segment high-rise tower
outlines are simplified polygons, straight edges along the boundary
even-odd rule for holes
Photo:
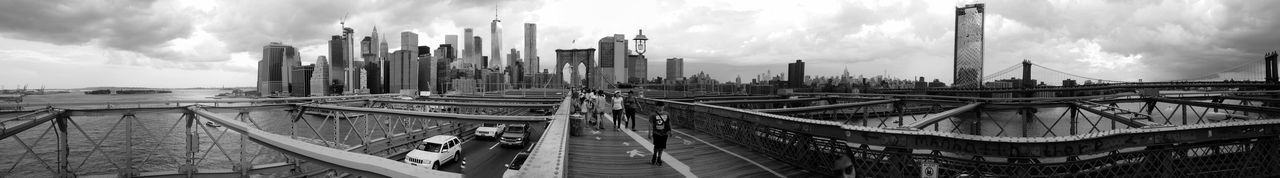
[[[472,68],[478,66],[474,66],[479,63],[475,60],[480,57],[475,57],[474,54],[476,49],[474,48],[473,29],[469,28],[464,28],[464,34],[462,39],[464,44],[459,48],[462,48],[462,52],[461,56],[464,63],[464,68]]]
[[[524,28],[524,54],[525,68],[526,74],[533,74],[537,73],[540,69],[540,62],[537,56],[537,46],[536,42],[537,37],[536,33],[537,31],[536,24],[532,23],[525,23]]]
[[[490,64],[489,68],[496,68],[502,72],[506,62],[502,60],[503,58],[502,49],[502,26],[500,21],[495,14],[495,19],[491,21],[491,43]]]
[[[954,65],[953,73],[954,75],[953,86],[959,88],[980,88],[982,84],[983,66],[983,40],[984,4],[970,4],[956,8],[955,28]]]

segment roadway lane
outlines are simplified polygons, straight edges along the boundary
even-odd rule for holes
[[[463,150],[465,159],[468,163],[467,167],[464,171],[458,163],[449,163],[445,165],[443,170],[449,172],[462,173],[466,177],[501,177],[506,169],[505,165],[513,159],[516,154],[529,148],[528,146],[524,147],[511,147],[505,148],[499,145],[497,139],[481,138],[476,138],[468,141],[463,144]],[[530,142],[529,145],[537,142],[546,127],[546,121],[541,123],[531,124],[531,133],[528,138]]]

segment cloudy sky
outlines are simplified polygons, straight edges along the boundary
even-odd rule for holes
[[[649,38],[650,77],[663,75],[665,58],[685,57],[687,75],[704,71],[723,81],[742,75],[745,81],[763,71],[784,72],[786,63],[799,59],[807,62],[809,75],[839,75],[846,68],[854,74],[950,79],[954,32],[954,7],[964,2],[886,0],[882,1],[824,0],[787,1],[765,0],[663,0],[641,1],[609,0],[437,0],[412,1],[284,0],[169,1],[96,0],[80,1],[48,0],[0,0],[0,85],[9,88],[22,84],[60,88],[103,86],[184,87],[253,86],[262,46],[275,40],[301,48],[305,65],[326,54],[326,39],[340,32],[338,22],[347,15],[347,24],[363,37],[375,25],[390,38],[391,47],[398,48],[400,31],[412,31],[420,34],[419,44],[434,46],[443,42],[443,35],[459,34],[469,26],[488,41],[488,23],[496,13],[505,25],[504,48],[521,48],[522,23],[538,23],[538,48],[544,68],[554,66],[554,49],[593,48],[599,38],[613,34],[632,36],[641,28]],[[1091,77],[1120,80],[1157,80],[1200,75],[1221,71],[1244,62],[1260,60],[1263,53],[1280,49],[1280,1],[1048,1],[986,1],[986,73],[992,73],[1025,59],[1049,67]]]

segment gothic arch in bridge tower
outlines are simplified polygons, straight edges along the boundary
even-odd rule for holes
[[[556,74],[555,78],[563,82],[564,74],[563,70],[567,64],[570,69],[571,78],[567,84],[574,86],[579,86],[588,85],[599,82],[590,77],[593,76],[599,71],[592,70],[597,67],[594,57],[595,49],[591,48],[585,49],[556,49]],[[584,66],[586,71],[584,76],[579,74],[579,66]],[[585,83],[581,83],[583,78],[592,79]]]

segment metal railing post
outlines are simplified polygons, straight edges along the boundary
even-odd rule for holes
[[[198,130],[194,129],[196,122],[194,114],[190,112],[185,113],[183,118],[186,123],[184,132],[186,137],[186,154],[184,155],[185,159],[183,163],[179,168],[179,172],[189,177],[193,176],[197,173],[196,158],[199,148]]]
[[[68,139],[69,135],[67,122],[70,118],[69,116],[63,115],[59,116],[55,119],[55,123],[57,128],[58,149],[57,147],[57,168],[56,173],[58,177],[62,177],[67,178],[74,177],[74,174],[70,172],[69,167],[69,146]]]
[[[132,147],[133,145],[133,135],[134,130],[133,128],[136,118],[136,116],[132,114],[126,114],[124,119],[125,125],[125,135],[126,133],[124,151],[125,149],[125,157],[123,161],[123,167],[119,172],[120,177],[132,177],[137,175],[137,174],[133,167],[133,155],[134,155]]]

